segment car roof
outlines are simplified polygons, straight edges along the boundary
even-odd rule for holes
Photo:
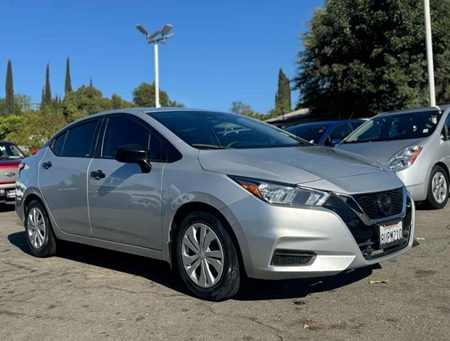
[[[434,110],[438,110],[445,111],[450,108],[450,104],[444,104],[442,105],[430,107],[424,107],[411,109],[399,110],[401,111],[384,112],[377,115],[378,116],[386,116],[400,114],[405,114],[419,112],[428,112]]]
[[[362,122],[365,120],[363,119],[346,119],[344,120],[335,120],[323,121],[311,122],[303,123],[293,126],[287,128],[287,129],[294,128],[303,127],[314,126],[318,126],[322,125],[327,126],[334,126],[334,125],[347,123],[354,122]]]

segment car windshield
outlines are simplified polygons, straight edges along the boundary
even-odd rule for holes
[[[312,143],[318,143],[322,137],[329,127],[330,126],[322,123],[320,124],[310,124],[302,125],[294,127],[287,128],[286,130]]]
[[[309,143],[283,130],[255,120],[240,115],[234,114],[211,112],[177,111],[173,112],[154,112],[148,114],[170,130],[186,143],[198,149],[223,149],[234,148],[238,149],[283,147],[305,145],[310,145]]]
[[[358,128],[343,141],[343,143],[357,143],[396,140],[421,138],[430,136],[434,132],[442,114],[438,111],[421,111],[419,112],[412,112],[378,116],[370,120]]]
[[[20,150],[18,147],[13,144],[9,143],[0,143],[0,160],[9,159],[19,159],[24,157],[24,155]]]

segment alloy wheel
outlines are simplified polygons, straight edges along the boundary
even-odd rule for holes
[[[445,175],[444,174],[440,172],[436,172],[433,176],[432,181],[432,190],[433,196],[437,203],[441,204],[446,200],[448,193],[448,187]]]
[[[34,248],[38,249],[42,247],[45,241],[46,233],[46,226],[44,217],[42,212],[38,208],[34,207],[28,212],[27,227],[28,237],[31,244]]]
[[[215,285],[220,279],[222,275],[224,266],[224,254],[222,245],[217,235],[208,225],[201,223],[194,223],[186,229],[183,236],[181,249],[183,265],[186,272],[193,283],[203,288],[209,288]]]

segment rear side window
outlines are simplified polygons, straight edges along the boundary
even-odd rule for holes
[[[78,125],[72,128],[70,128],[65,139],[64,148],[63,146],[62,156],[67,157],[89,157],[90,155],[92,143],[93,142],[97,124],[97,121],[91,121],[86,123]]]
[[[108,121],[104,139],[103,150],[102,156],[105,158],[114,158],[118,147],[126,145],[136,145],[141,146],[144,150],[149,150],[149,142],[150,134],[148,129],[134,120],[124,117],[111,117]]]
[[[67,131],[57,137],[54,141],[52,145],[52,149],[55,155],[60,156],[62,155],[64,145],[67,134]]]

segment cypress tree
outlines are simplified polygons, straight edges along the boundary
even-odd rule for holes
[[[44,92],[43,101],[44,105],[49,105],[52,103],[52,99],[50,81],[50,75],[49,64],[47,64],[46,73],[45,89]]]
[[[5,105],[6,113],[7,115],[15,113],[15,106],[14,95],[13,84],[12,65],[11,60],[8,60],[7,67],[6,77],[5,90]]]
[[[278,81],[278,89],[275,98],[275,112],[278,114],[283,114],[291,112],[291,94],[290,81],[284,73],[280,67]]]
[[[66,63],[66,67],[65,84],[65,95],[67,95],[71,93],[72,91],[71,79],[70,70],[70,60],[71,59],[67,58]]]

